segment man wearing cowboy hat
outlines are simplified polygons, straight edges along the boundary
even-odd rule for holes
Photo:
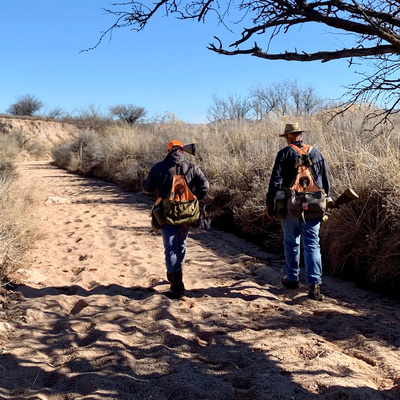
[[[319,233],[321,218],[300,218],[285,214],[281,221],[284,237],[285,265],[286,273],[281,282],[286,288],[293,289],[299,288],[300,258],[300,239],[302,239],[304,252],[304,258],[306,270],[306,281],[308,288],[308,297],[314,300],[321,300],[320,289],[322,270],[321,257],[319,241]],[[291,145],[303,149],[304,145],[302,139],[304,130],[300,129],[298,123],[285,125],[284,133],[278,136],[286,138],[287,146],[280,150],[276,157],[269,184],[266,200],[268,217],[273,218],[274,201],[277,191],[283,188],[291,188],[298,172],[297,165],[300,155]],[[310,168],[316,185],[325,192],[325,196],[329,197],[330,185],[326,163],[320,152],[313,147],[308,155],[312,164]]]

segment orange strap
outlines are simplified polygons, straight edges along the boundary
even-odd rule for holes
[[[195,200],[196,198],[190,190],[183,175],[174,175],[173,178],[172,186],[170,194],[168,199],[173,202],[184,202],[192,200]]]
[[[304,145],[303,148],[299,147],[294,144],[289,144],[289,146],[295,150],[301,155],[305,155],[309,153],[311,150],[312,148],[313,147],[308,144]]]
[[[296,177],[292,186],[292,188],[298,192],[303,192],[305,191],[310,192],[318,192],[322,190],[316,184],[310,168],[309,166],[303,165],[299,165]],[[301,148],[293,144],[288,145],[298,152],[300,156],[306,155],[311,151],[312,147],[308,144]]]

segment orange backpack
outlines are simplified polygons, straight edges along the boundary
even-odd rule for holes
[[[322,190],[316,184],[313,176],[311,170],[312,163],[309,155],[313,147],[307,144],[302,148],[299,147],[293,144],[288,145],[299,153],[299,158],[297,164],[297,174],[291,188],[298,192],[318,192]]]
[[[298,152],[299,158],[296,166],[297,168],[297,173],[289,189],[289,193],[287,205],[288,214],[294,217],[302,217],[303,219],[316,218],[322,217],[326,208],[326,197],[324,191],[317,186],[311,170],[312,162],[309,155],[313,147],[308,144],[301,148],[293,144],[288,145],[293,149]]]

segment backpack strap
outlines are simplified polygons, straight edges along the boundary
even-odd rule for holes
[[[302,165],[306,165],[306,166],[310,167],[313,165],[309,155],[311,151],[313,148],[311,145],[307,144],[302,147],[304,148],[301,148],[293,144],[288,145],[297,152],[299,156],[299,158],[296,165],[297,168]]]
[[[183,163],[179,163],[181,164],[176,164],[174,170],[174,176],[177,175],[182,175],[184,180],[188,186],[188,187],[190,186],[188,180],[186,176],[189,175],[189,180],[191,177],[190,175],[192,174],[191,169],[192,171],[192,166],[190,163],[186,172],[185,174],[183,168]]]

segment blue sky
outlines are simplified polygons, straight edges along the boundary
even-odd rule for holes
[[[346,61],[318,62],[307,63],[263,60],[248,56],[222,56],[205,49],[215,34],[230,43],[238,38],[211,21],[205,24],[189,21],[179,21],[174,18],[158,16],[139,34],[126,28],[115,31],[110,41],[108,35],[96,49],[88,52],[79,52],[96,44],[102,32],[112,24],[114,18],[101,10],[110,7],[110,2],[103,0],[2,0],[0,18],[0,46],[2,53],[0,68],[1,95],[0,100],[0,114],[21,95],[30,94],[39,98],[45,105],[43,112],[59,107],[70,113],[77,109],[93,105],[105,111],[111,106],[118,104],[134,104],[145,108],[150,118],[169,112],[186,122],[205,122],[208,107],[212,104],[213,95],[223,98],[233,95],[246,96],[253,87],[294,79],[301,85],[314,87],[319,95],[326,98],[336,98],[345,92],[343,86],[356,81],[355,68],[349,69]],[[273,42],[274,49],[293,51],[295,47],[299,50],[331,49],[340,47],[340,37],[335,38],[323,29],[315,26],[285,35]],[[259,37],[257,41],[260,47],[264,47],[268,38]],[[359,66],[358,71],[362,72],[364,66]]]

